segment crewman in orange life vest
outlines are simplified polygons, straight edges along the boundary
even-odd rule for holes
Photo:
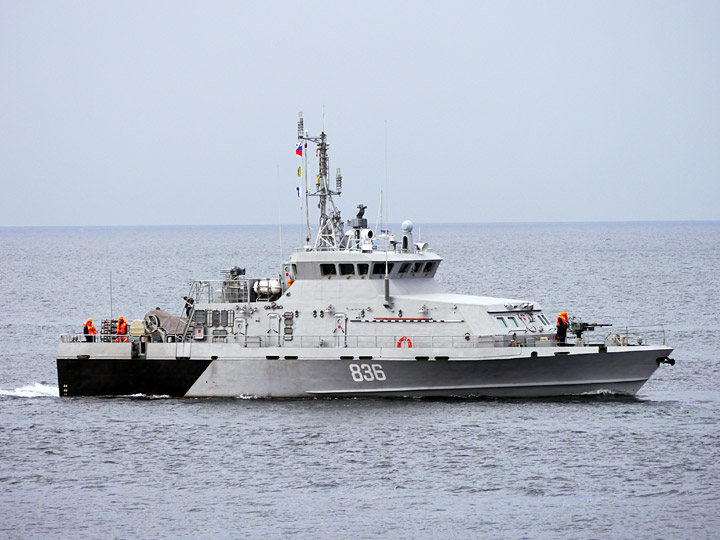
[[[125,336],[127,332],[127,324],[123,317],[119,315],[117,326],[117,330],[116,334],[118,336],[115,341],[117,343],[121,341],[127,343],[128,341]]]
[[[569,320],[567,312],[563,311],[558,315],[556,327],[557,328],[556,339],[558,342],[564,344],[566,340],[567,331],[569,326]]]
[[[92,319],[89,318],[83,325],[83,329],[84,337],[85,341],[92,342],[96,341],[94,336],[98,333],[92,322]]]

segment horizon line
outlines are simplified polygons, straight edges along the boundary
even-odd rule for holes
[[[305,227],[305,224],[291,223],[249,223],[241,224],[158,224],[108,225],[0,225],[0,229],[34,229],[109,228],[123,229],[138,228],[193,228],[254,227]],[[703,219],[699,220],[599,220],[577,221],[490,221],[468,222],[440,222],[426,221],[417,223],[421,225],[545,225],[586,224],[681,224],[720,223],[720,219]],[[401,222],[396,223],[400,227]]]

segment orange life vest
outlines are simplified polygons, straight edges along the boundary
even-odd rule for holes
[[[91,335],[96,335],[97,333],[96,329],[93,324],[89,323],[85,322],[87,323],[83,323],[83,327],[85,327],[87,331],[86,330],[86,334]]]

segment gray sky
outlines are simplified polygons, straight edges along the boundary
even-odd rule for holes
[[[135,225],[299,223],[295,150],[297,113],[302,110],[310,133],[321,131],[323,105],[331,145],[330,166],[343,168],[345,191],[340,203],[348,219],[358,201],[366,203],[373,222],[385,178],[385,124],[387,128],[390,219],[397,222],[407,218],[419,222],[658,220],[718,220],[720,208],[720,2],[325,2],[68,2],[0,0],[0,225]]]

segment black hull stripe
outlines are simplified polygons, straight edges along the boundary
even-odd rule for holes
[[[58,379],[60,396],[111,396],[140,394],[149,395],[166,395],[174,397],[183,397],[213,360],[144,360],[94,359],[57,359]]]

